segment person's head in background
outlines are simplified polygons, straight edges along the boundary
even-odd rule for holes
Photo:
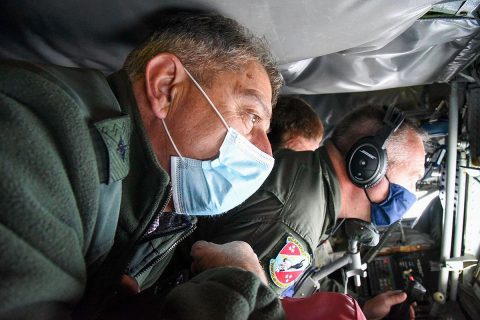
[[[311,106],[303,100],[299,98],[285,96],[281,96],[273,110],[272,119],[268,136],[273,151],[284,148],[296,151],[301,151],[314,150],[318,148],[323,137],[324,133],[324,129],[322,121]]]

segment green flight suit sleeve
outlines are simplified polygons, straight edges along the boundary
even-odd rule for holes
[[[260,279],[252,273],[239,268],[227,267],[211,269],[203,272],[184,284],[173,289],[167,297],[162,312],[162,319],[176,319],[180,320],[195,319],[199,320],[222,319],[240,320],[253,319],[285,319],[283,309],[276,293],[262,283]]]
[[[89,186],[99,181],[93,168],[96,163],[91,161],[85,138],[78,135],[79,131],[84,128],[80,125],[82,119],[70,111],[72,101],[64,94],[55,95],[59,89],[47,82],[38,81],[37,76],[27,72],[19,75],[15,69],[0,66],[0,257],[0,319],[65,319],[70,317],[70,312],[83,294],[86,280],[86,268],[84,260],[88,232],[90,224],[86,215],[82,217],[80,212],[89,211],[96,206],[95,199],[87,199],[86,195],[92,191]],[[81,154],[76,154],[76,150],[62,143],[72,135],[77,135],[72,141],[76,146],[87,149]],[[70,132],[62,130],[71,125],[75,126]],[[76,172],[67,170],[76,166]]]

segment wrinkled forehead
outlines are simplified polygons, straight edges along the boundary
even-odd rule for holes
[[[227,83],[233,84],[233,91],[237,98],[248,100],[252,103],[259,106],[265,114],[264,116],[269,119],[271,118],[272,108],[272,89],[270,79],[264,67],[255,61],[250,61],[243,65],[241,69],[236,72],[229,72],[226,77],[232,77],[233,81]],[[225,83],[219,83],[219,85],[225,85]],[[219,78],[219,81],[224,80]]]
[[[262,93],[270,106],[271,108],[273,91],[271,80],[264,66],[258,61],[247,61],[241,68],[240,72],[237,73],[245,84],[252,89],[258,90],[262,91]]]

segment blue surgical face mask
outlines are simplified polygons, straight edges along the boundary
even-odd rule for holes
[[[389,181],[389,192],[387,197],[382,203],[375,203],[371,201],[366,191],[364,191],[371,204],[371,219],[372,223],[378,226],[386,226],[391,224],[402,218],[404,215],[416,201],[416,195],[405,188]]]
[[[233,128],[229,127],[213,103],[190,73],[185,69],[186,73],[204,96],[226,127],[227,133],[220,148],[218,157],[213,160],[200,160],[183,157],[174,142],[164,121],[163,124],[168,136],[178,155],[171,158],[171,174],[174,206],[177,213],[182,213],[194,215],[215,215],[223,213],[239,205],[255,192],[267,178],[273,167],[274,161],[273,157],[265,153],[259,149]]]

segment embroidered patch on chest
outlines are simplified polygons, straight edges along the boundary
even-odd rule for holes
[[[286,288],[293,284],[294,282],[310,264],[310,256],[307,251],[306,252],[298,240],[291,236],[287,236],[286,243],[282,248],[275,259],[270,259],[269,270],[270,276],[275,285],[281,288]]]

